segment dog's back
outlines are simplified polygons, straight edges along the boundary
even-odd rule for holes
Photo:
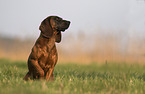
[[[28,59],[28,67],[29,71],[24,78],[26,80],[30,79],[31,76],[33,76],[33,79],[43,79],[49,80],[51,77],[53,80],[53,71],[54,67],[56,64],[58,58],[57,54],[56,45],[55,47],[55,42],[58,42],[58,44],[61,40],[61,31],[65,31],[69,26],[70,22],[62,19],[56,16],[50,16],[43,20],[39,28],[41,31],[41,33],[35,44],[32,49],[32,51]]]

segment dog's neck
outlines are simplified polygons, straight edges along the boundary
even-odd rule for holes
[[[45,46],[49,47],[49,51],[51,51],[51,50],[55,45],[55,36],[54,34],[51,38],[46,36],[45,36],[41,33],[38,39],[37,40],[38,45],[42,47],[41,48],[45,47]]]
[[[46,35],[41,32],[40,35],[42,37],[48,39],[56,37],[56,36],[58,33],[58,31],[52,30],[54,31],[52,36],[50,37]]]
[[[41,33],[40,36],[44,37],[43,38],[49,39],[51,38],[45,35],[46,34]]]

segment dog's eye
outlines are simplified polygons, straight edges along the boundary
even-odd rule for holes
[[[61,21],[63,19],[56,17],[57,22],[58,21]]]
[[[56,20],[59,20],[58,16],[57,18],[56,16]]]

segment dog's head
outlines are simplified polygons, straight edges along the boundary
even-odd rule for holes
[[[53,34],[54,31],[57,31],[56,39],[56,43],[57,41],[59,43],[61,40],[61,31],[63,31],[64,32],[67,28],[68,30],[69,24],[70,26],[70,21],[64,20],[61,18],[57,16],[50,16],[48,17],[42,21],[40,27],[38,28],[42,31],[41,32],[43,35],[44,36],[47,38],[51,38]]]

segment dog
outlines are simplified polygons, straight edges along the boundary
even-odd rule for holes
[[[56,16],[48,16],[47,18],[42,21],[40,27],[39,25],[39,30],[41,31],[40,35],[34,45],[30,54],[27,62],[28,66],[28,72],[24,78],[24,80],[37,79],[46,79],[47,81],[51,79],[54,80],[54,78],[53,71],[58,59],[58,56],[56,48],[55,42],[60,43],[61,41],[61,32],[64,32],[67,28],[68,30],[69,24],[70,26],[70,21],[64,20],[60,17]]]

